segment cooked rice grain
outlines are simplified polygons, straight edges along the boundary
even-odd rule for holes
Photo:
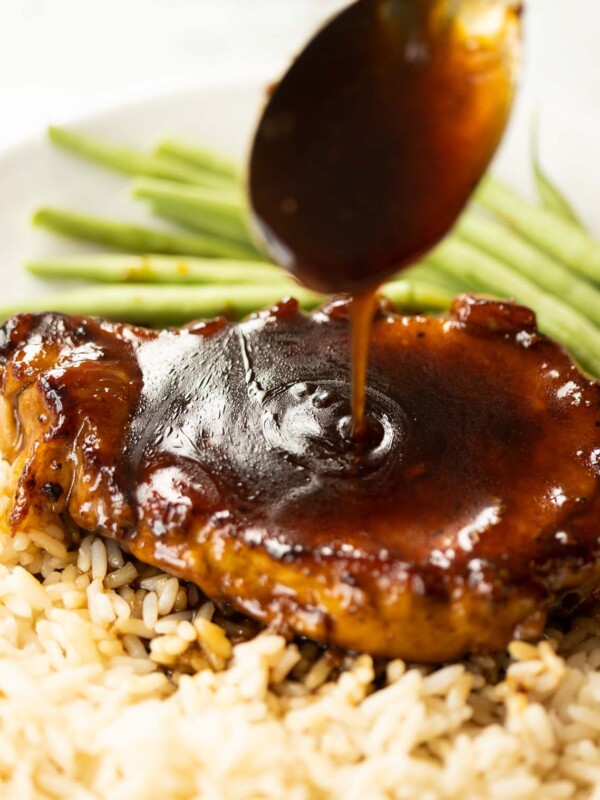
[[[537,646],[514,642],[505,655],[475,658],[437,670],[390,661],[383,675],[367,655],[344,659],[340,667],[311,643],[292,644],[268,632],[233,648],[225,632],[244,629],[244,623],[215,614],[214,604],[204,601],[196,587],[185,587],[174,577],[130,561],[114,543],[86,535],[76,552],[69,552],[63,532],[55,527],[10,538],[4,523],[0,527],[0,797],[14,800],[45,798],[110,798],[114,800],[174,800],[188,798],[275,800],[455,800],[600,800],[600,630],[594,619],[576,619],[568,633],[553,631]],[[13,471],[0,460],[0,511],[4,512]]]

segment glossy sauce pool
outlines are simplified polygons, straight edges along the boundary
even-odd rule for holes
[[[153,331],[60,315],[20,316],[0,329],[0,375],[4,400],[12,407],[17,425],[11,446],[25,459],[10,517],[15,532],[67,514],[80,528],[112,537],[144,561],[194,581],[215,601],[230,602],[253,617],[323,641],[392,657],[446,660],[469,650],[502,648],[524,620],[530,636],[539,634],[546,610],[566,589],[589,593],[600,581],[598,533],[600,514],[600,385],[581,374],[562,349],[536,331],[533,313],[514,305],[464,297],[457,300],[449,318],[401,317],[380,306],[374,322],[367,394],[367,445],[347,442],[351,392],[348,358],[350,334],[348,301],[338,301],[307,316],[291,300],[236,325],[217,320],[182,330]]]

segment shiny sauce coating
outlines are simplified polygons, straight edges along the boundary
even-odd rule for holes
[[[451,318],[401,317],[380,306],[374,325],[368,387],[367,435],[358,446],[345,442],[351,402],[348,301],[337,301],[308,316],[291,300],[237,325],[216,321],[186,329],[157,332],[56,315],[17,318],[0,333],[3,396],[12,404],[16,425],[13,446],[25,461],[11,519],[15,530],[37,522],[42,514],[69,514],[80,527],[112,536],[141,558],[198,583],[211,596],[283,628],[344,646],[382,654],[438,660],[469,650],[501,647],[523,620],[546,611],[566,589],[597,584],[600,438],[600,385],[580,374],[562,349],[537,332],[533,314],[517,306],[464,297],[456,302]]]
[[[437,556],[432,557],[432,536],[441,555],[437,566],[444,575],[468,569],[473,556],[514,569],[520,563],[527,575],[531,532],[540,530],[548,554],[565,550],[555,535],[562,518],[567,541],[571,538],[569,516],[578,520],[596,492],[600,440],[598,386],[581,377],[557,348],[533,332],[533,315],[514,332],[493,305],[458,306],[468,320],[479,312],[484,317],[482,326],[424,318],[404,320],[382,312],[374,328],[368,386],[370,441],[355,452],[342,445],[351,411],[348,366],[348,304],[341,302],[308,317],[291,302],[236,326],[225,325],[207,335],[200,331],[187,335],[164,334],[138,350],[136,367],[142,370],[144,388],[130,430],[127,458],[134,491],[141,485],[146,525],[156,537],[169,531],[173,508],[183,505],[178,523],[198,525],[198,513],[208,525],[224,525],[248,542],[263,546],[276,558],[307,553],[310,558],[336,553],[362,553],[435,569]],[[509,331],[489,331],[492,324],[509,326]],[[596,519],[593,530],[587,544],[597,543]],[[545,368],[541,363],[544,352],[553,357]]]

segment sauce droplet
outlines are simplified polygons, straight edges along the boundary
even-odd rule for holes
[[[369,353],[370,336],[376,299],[374,290],[353,295],[351,309],[352,385],[352,422],[350,434],[350,438],[355,441],[361,441],[368,431],[365,418],[367,374]]]

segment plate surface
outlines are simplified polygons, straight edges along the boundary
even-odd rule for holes
[[[548,40],[555,41],[560,9],[553,0],[547,7],[548,15],[542,18],[532,15],[524,83],[511,126],[494,167],[496,174],[531,195],[529,132],[534,114],[541,116],[541,147],[544,165],[572,199],[592,229],[600,236],[600,216],[596,212],[600,174],[597,140],[600,129],[600,101],[593,83],[573,80],[570,92],[543,78],[546,70],[556,69],[556,52],[549,51]],[[3,302],[48,291],[47,286],[25,275],[21,263],[33,257],[80,251],[83,246],[30,229],[29,216],[37,206],[51,204],[134,221],[149,221],[141,206],[127,197],[127,181],[124,177],[84,163],[55,149],[41,135],[0,155],[0,277]],[[231,84],[195,86],[144,98],[97,113],[82,120],[66,121],[75,128],[139,147],[149,146],[163,135],[189,137],[243,160],[268,82],[268,78]],[[582,66],[574,57],[564,62],[567,73]],[[569,39],[564,54],[575,53],[576,42]],[[600,73],[600,54],[595,59]],[[567,32],[570,38],[576,33],[573,28]]]

